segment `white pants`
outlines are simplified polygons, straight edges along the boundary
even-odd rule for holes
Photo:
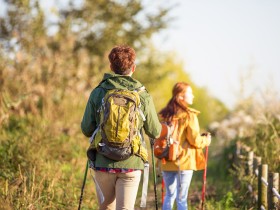
[[[100,205],[100,198],[98,198],[99,206],[99,210],[133,210],[134,208],[136,198],[140,180],[141,178],[141,170],[125,173],[111,173],[98,171],[94,171],[96,180],[103,194],[105,201]]]

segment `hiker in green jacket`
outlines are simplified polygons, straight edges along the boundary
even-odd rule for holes
[[[109,155],[103,155],[102,150],[104,136],[101,131],[100,124],[101,119],[100,112],[104,98],[107,92],[115,89],[135,91],[139,93],[141,105],[140,108],[141,116],[134,123],[137,127],[137,134],[143,128],[146,134],[151,138],[156,138],[160,136],[161,130],[161,126],[154,105],[152,98],[140,82],[131,77],[134,72],[136,67],[135,62],[136,55],[133,48],[126,46],[117,46],[112,49],[108,57],[110,62],[110,67],[113,73],[106,73],[100,84],[92,91],[88,100],[82,121],[81,126],[82,131],[85,136],[90,137],[94,134],[92,145],[97,151],[94,157],[94,175],[98,185],[104,197],[104,202],[98,193],[99,209],[134,209],[138,188],[141,176],[141,172],[144,168],[144,161],[147,161],[147,152],[142,149],[143,145],[137,146],[135,140],[131,155],[127,159],[121,160],[112,160]],[[136,139],[141,139],[140,135],[136,134]],[[98,133],[100,133],[100,138],[98,141]],[[124,120],[120,118],[120,124]]]

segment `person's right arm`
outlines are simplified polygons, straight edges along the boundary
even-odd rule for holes
[[[96,107],[93,100],[94,98],[94,92],[92,92],[88,100],[84,113],[83,118],[81,124],[81,129],[84,135],[90,138],[93,133],[97,126],[96,117],[95,115],[96,111]]]

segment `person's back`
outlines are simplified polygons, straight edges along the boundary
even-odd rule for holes
[[[144,128],[145,133],[151,138],[155,138],[159,136],[161,131],[161,125],[158,120],[153,101],[151,97],[140,82],[131,77],[135,69],[135,53],[132,48],[124,46],[120,46],[113,48],[109,55],[110,64],[111,70],[115,73],[109,74],[110,73],[105,74],[103,79],[99,85],[93,90],[89,98],[81,125],[82,130],[85,136],[90,137],[100,126],[100,122],[102,119],[100,112],[104,98],[109,91],[116,90],[122,90],[137,91],[139,95],[141,104],[140,109],[141,114],[144,117],[139,117],[137,121],[137,132],[140,133],[140,129]],[[117,160],[110,155],[106,155],[97,149],[96,154],[92,156],[94,159],[94,169],[95,177],[105,199],[103,203],[100,202],[101,200],[99,195],[99,209],[134,209],[134,205],[141,176],[141,171],[144,167],[143,157],[139,154],[132,155],[127,157],[123,160]],[[95,145],[102,145],[103,142],[99,142]],[[139,153],[144,150],[139,149]]]

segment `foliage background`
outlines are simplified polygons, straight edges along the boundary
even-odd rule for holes
[[[238,137],[233,135],[231,139],[225,139],[222,134],[226,133],[219,124],[220,131],[210,126],[212,121],[221,122],[241,110],[251,110],[248,114],[252,114],[251,106],[254,100],[242,104],[231,112],[217,99],[212,97],[207,90],[193,83],[190,77],[183,67],[183,61],[177,59],[176,53],[170,52],[163,52],[159,49],[155,49],[151,40],[153,34],[159,33],[172,23],[172,18],[169,14],[172,8],[163,3],[151,11],[148,4],[143,4],[141,0],[111,1],[101,0],[93,1],[85,0],[78,4],[76,0],[69,0],[68,5],[62,8],[56,5],[53,9],[53,13],[57,17],[56,21],[49,21],[48,15],[40,5],[40,0],[6,0],[7,8],[6,16],[0,17],[0,175],[0,202],[4,209],[72,209],[77,208],[85,167],[88,142],[80,130],[80,123],[89,94],[102,78],[104,73],[109,71],[107,55],[113,46],[120,44],[126,44],[135,48],[137,53],[137,69],[134,77],[143,83],[154,99],[157,111],[164,107],[171,96],[171,90],[174,84],[179,81],[189,82],[194,89],[195,99],[194,107],[201,111],[199,119],[203,131],[211,129],[216,136],[213,141],[213,148],[210,152],[211,160],[209,167],[210,178],[209,185],[216,186],[210,190],[208,207],[227,209],[231,208],[233,197],[230,191],[230,184],[228,169],[230,165],[230,159],[228,155],[232,150],[232,140]],[[96,198],[93,184],[89,182],[91,178],[88,177],[83,204],[84,209],[96,208]],[[263,132],[262,128],[257,128],[260,132],[256,134],[261,137],[268,137],[272,143],[279,137],[279,124],[277,124],[272,135],[269,129]],[[201,187],[201,178],[199,174],[194,180],[191,195],[196,195]],[[248,135],[250,145],[254,145],[257,151],[259,147],[266,148],[260,142]],[[264,149],[260,151],[271,162],[276,161]],[[191,202],[199,203],[199,199],[192,198]],[[275,123],[279,123],[279,117],[273,117]],[[271,147],[271,143],[266,143],[266,147]],[[217,179],[222,182],[217,183]]]

